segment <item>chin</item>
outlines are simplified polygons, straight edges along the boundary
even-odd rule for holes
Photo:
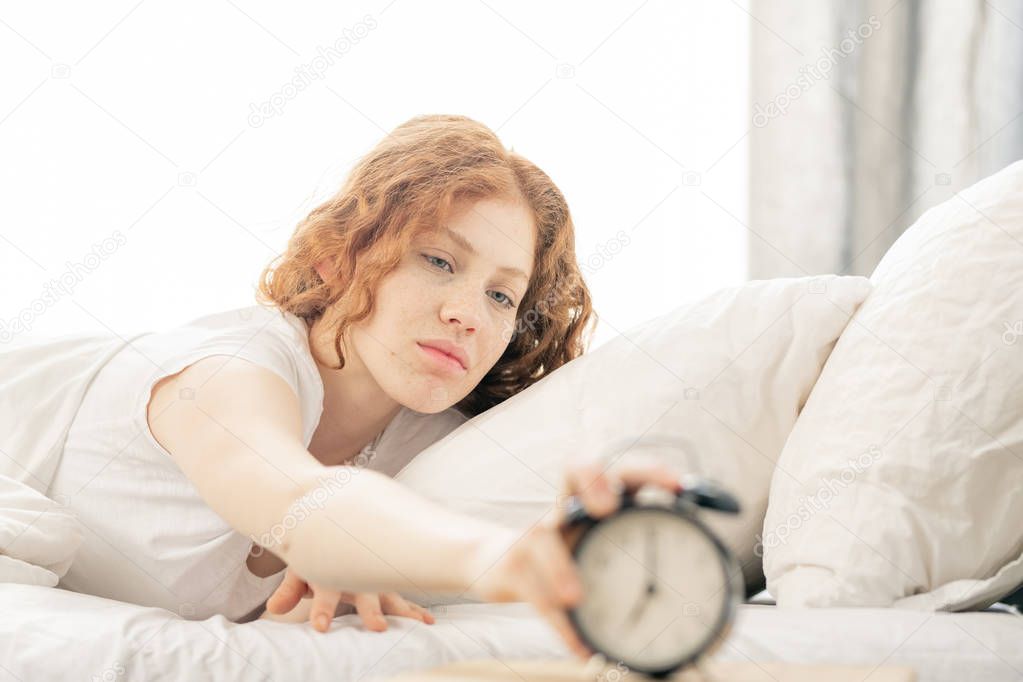
[[[461,392],[442,385],[435,385],[418,386],[418,390],[409,391],[407,386],[398,395],[392,394],[393,398],[407,408],[420,413],[429,414],[439,413],[455,405],[465,397]]]
[[[431,400],[428,395],[426,398],[421,398],[409,401],[399,401],[407,408],[414,411],[425,414],[437,414],[453,406],[458,401],[452,402],[448,400]]]
[[[405,407],[416,412],[424,414],[436,414],[442,412],[452,406],[448,404],[439,404],[434,402],[426,401],[423,403],[406,404]]]

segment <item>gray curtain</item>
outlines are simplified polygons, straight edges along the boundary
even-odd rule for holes
[[[1003,1],[837,0],[752,0],[748,6],[751,19],[751,95],[749,243],[749,276],[753,279],[823,273],[869,274],[891,244],[923,211],[1023,156],[1023,3]]]

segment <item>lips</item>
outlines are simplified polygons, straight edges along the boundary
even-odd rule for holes
[[[445,361],[448,365],[461,371],[466,371],[468,367],[467,354],[457,345],[447,341],[439,339],[434,340],[417,341],[417,345],[432,358]]]

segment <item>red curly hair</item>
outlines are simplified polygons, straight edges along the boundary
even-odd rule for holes
[[[531,211],[537,231],[534,272],[517,312],[508,347],[482,381],[454,407],[470,418],[500,403],[586,351],[597,317],[576,261],[574,227],[565,198],[546,173],[522,156],[505,148],[492,130],[471,118],[453,115],[418,115],[396,128],[357,163],[338,192],[300,221],[285,251],[261,272],[257,299],[296,315],[311,324],[334,307],[335,349],[340,360],[337,370],[345,366],[340,340],[348,327],[371,317],[378,283],[396,267],[414,237],[447,219],[463,202],[484,199],[510,199],[523,202]],[[325,283],[314,267],[326,260],[334,277]]]

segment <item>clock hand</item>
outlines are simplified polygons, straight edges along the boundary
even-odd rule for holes
[[[631,625],[637,622],[639,618],[649,601],[649,593],[647,589],[640,598],[636,601],[635,605],[627,617],[626,621],[626,625]]]
[[[650,595],[656,592],[657,560],[657,544],[654,526],[648,526],[647,539],[647,568],[648,572],[647,591]]]
[[[655,532],[653,526],[648,526],[646,536],[646,565],[647,576],[646,585],[643,594],[637,601],[627,618],[627,624],[631,625],[636,622],[643,611],[656,591],[656,570],[657,552]]]

